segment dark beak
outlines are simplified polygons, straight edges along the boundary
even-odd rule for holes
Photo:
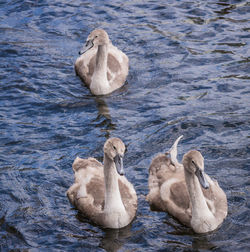
[[[94,40],[88,40],[86,43],[79,52],[79,55],[82,55],[83,54],[94,46],[93,41]]]
[[[201,185],[204,189],[208,189],[209,188],[209,184],[206,178],[205,179],[205,175],[204,171],[203,171],[199,168],[197,166],[197,169],[195,173],[198,178],[199,181]]]
[[[117,154],[114,159],[115,165],[116,165],[116,169],[119,175],[122,175],[120,176],[124,175],[123,162],[123,157],[121,155]]]

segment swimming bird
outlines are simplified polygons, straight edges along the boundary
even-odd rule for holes
[[[125,82],[126,78],[128,74],[129,62],[128,56],[112,44],[106,31],[102,29],[96,29],[91,32],[88,37],[86,43],[82,49],[79,53],[80,55],[77,59],[75,63],[75,71],[76,73],[90,89],[91,93],[95,95],[104,95],[108,94],[121,87]]]
[[[118,229],[126,226],[135,218],[137,207],[137,196],[133,185],[128,181],[124,175],[123,160],[125,149],[124,143],[118,138],[109,138],[104,145],[104,166],[94,158],[82,159],[78,157],[73,161],[73,169],[75,177],[74,184],[67,190],[67,195],[72,205],[73,205],[88,218],[95,223],[105,228],[109,228]]]
[[[215,230],[223,221],[227,214],[228,209],[226,196],[216,180],[212,180],[204,171],[204,159],[201,153],[196,150],[191,150],[183,156],[182,164],[179,163],[177,159],[177,145],[182,136],[180,136],[168,152],[164,154],[158,154],[152,161],[149,170],[149,178],[148,182],[149,186],[149,192],[147,196],[148,201],[152,210],[162,211],[166,211],[177,219],[183,224],[192,228],[197,233],[205,233]]]

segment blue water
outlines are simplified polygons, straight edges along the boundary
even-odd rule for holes
[[[250,4],[246,1],[185,1],[37,1],[0,1],[0,186],[0,251],[7,251],[171,251],[250,251],[250,246],[250,147],[249,143],[250,133],[250,45]],[[147,180],[149,163],[156,154],[167,150],[176,138],[183,134],[185,138],[180,142],[179,158],[192,147],[200,150],[205,158],[205,170],[211,177],[216,178],[227,195],[229,209],[228,216],[221,227],[210,234],[197,235],[165,213],[151,212],[145,198],[148,192]],[[82,158],[92,156],[102,161],[102,148],[106,139],[112,136],[119,136],[128,147],[124,163],[127,178],[133,183],[138,195],[138,210],[136,219],[126,229],[114,231],[105,230],[93,225],[71,206],[66,196],[66,191],[73,182],[72,162],[78,154]],[[113,43],[127,54],[130,60],[130,69],[126,84],[123,88],[107,96],[99,98],[94,97],[75,74],[73,66],[79,50],[90,32],[97,27],[105,29]]]

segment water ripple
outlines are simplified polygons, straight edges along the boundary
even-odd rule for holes
[[[0,250],[44,250],[73,251],[77,250],[110,251],[195,251],[199,250],[234,251],[249,251],[249,241],[249,157],[249,92],[249,3],[245,1],[131,1],[113,1],[108,3],[101,1],[4,1],[0,2],[0,33],[1,37],[0,66],[0,165]],[[207,173],[218,181],[227,194],[229,209],[228,217],[219,229],[209,234],[197,235],[165,213],[151,212],[146,201],[148,170],[151,160],[157,153],[166,151],[180,134],[185,136],[180,144],[178,159],[191,148],[196,148],[204,154]],[[72,162],[76,156],[86,157],[93,156],[102,161],[102,150],[104,141],[111,136],[121,136],[127,147],[124,163],[128,179],[134,184],[138,195],[139,205],[136,220],[123,230],[104,230],[92,224],[71,206],[65,194],[73,179]],[[89,32],[98,26],[106,29],[113,43],[124,51],[130,58],[130,69],[126,85],[112,94],[102,97],[94,97],[74,73],[74,61]]]

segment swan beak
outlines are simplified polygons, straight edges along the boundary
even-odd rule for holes
[[[123,162],[123,157],[121,155],[117,154],[114,159],[115,165],[116,165],[116,169],[119,175],[122,175],[120,176],[124,175]]]
[[[195,173],[198,178],[199,181],[201,185],[204,189],[208,189],[209,188],[209,184],[205,176],[205,175],[204,171],[203,171],[197,167],[196,171]]]
[[[86,43],[79,52],[79,55],[82,55],[83,54],[94,46],[93,41],[94,40],[88,40]]]

